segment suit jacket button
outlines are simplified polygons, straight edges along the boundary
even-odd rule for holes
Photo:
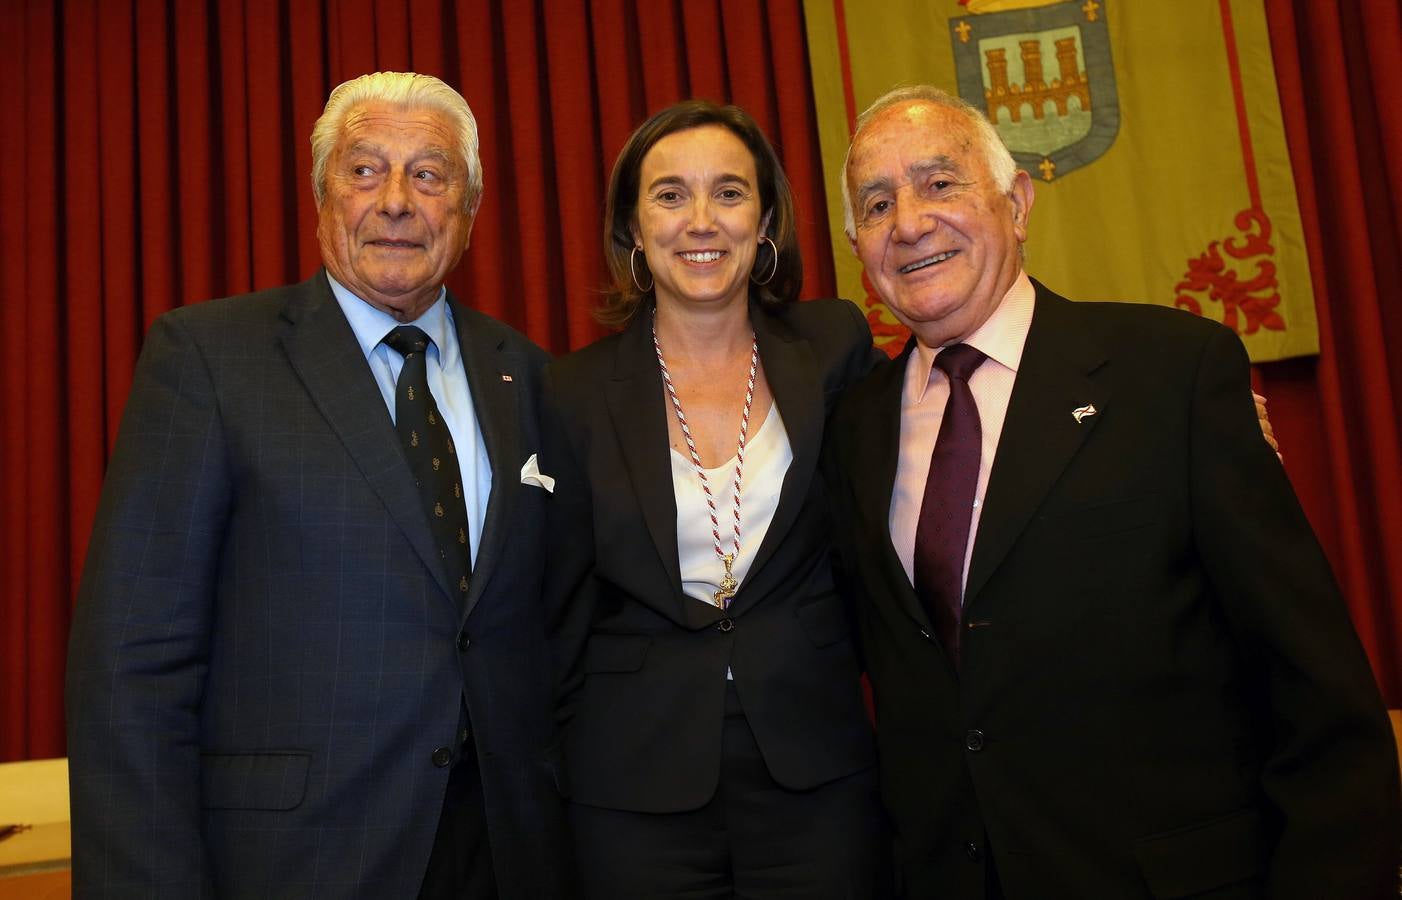
[[[437,767],[442,768],[448,766],[452,759],[452,755],[451,750],[447,747],[439,747],[433,751],[431,758],[433,764]]]
[[[470,640],[467,634],[464,632],[458,635],[456,646],[459,651],[464,652],[470,647]]]
[[[735,624],[732,619],[727,617],[722,619],[717,625],[716,628],[723,633],[727,633],[731,631],[735,628]]]
[[[966,854],[971,861],[976,862],[980,861],[982,857],[982,850],[976,842],[970,841],[965,844],[965,850]]]
[[[974,752],[979,752],[984,748],[985,742],[984,734],[980,730],[974,729],[967,732],[965,745],[967,750]]]

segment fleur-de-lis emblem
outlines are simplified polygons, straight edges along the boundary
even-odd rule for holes
[[[419,440],[416,429],[411,432],[411,446],[416,448],[419,444]]]
[[[454,485],[454,492],[455,498],[461,498],[462,494],[461,491],[460,484],[456,483]]]
[[[458,539],[460,544],[467,544],[467,537],[464,529],[460,527],[459,532]]]
[[[427,417],[428,423],[431,425],[436,425],[437,421],[433,411],[429,410]]]
[[[407,389],[407,399],[411,401],[415,399],[414,388],[411,384]]]
[[[445,514],[444,509],[441,503],[435,503],[434,512],[436,517],[443,517]]]
[[[432,457],[432,467],[434,471],[439,471],[441,464],[441,460],[437,457]]]
[[[455,446],[451,438],[447,442],[448,449],[451,455],[455,455],[456,453]]]

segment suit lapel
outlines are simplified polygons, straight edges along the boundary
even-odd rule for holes
[[[867,551],[879,555],[882,569],[901,608],[928,633],[933,627],[901,563],[890,536],[890,510],[897,472],[900,449],[901,415],[905,374],[916,343],[912,336],[899,356],[879,368],[868,384],[871,395],[864,423],[857,434],[844,437],[856,442],[856,471],[850,475],[856,488],[858,514],[866,528],[856,528],[855,533],[880,536]]]
[[[677,511],[672,481],[666,406],[663,400],[663,384],[651,338],[650,309],[640,309],[618,342],[613,378],[605,386],[605,399],[626,470],[648,531],[668,580],[670,596],[683,600],[676,527]],[[702,606],[688,599],[690,606]]]
[[[821,445],[825,413],[822,376],[809,343],[756,304],[751,304],[751,317],[766,378],[788,435],[792,453],[792,459],[782,483],[779,501],[764,538],[753,551],[755,555],[736,599],[735,608],[743,608],[747,596],[746,587],[756,584],[763,568],[783,542],[807,499],[807,487],[811,484]],[[742,553],[745,548],[742,521]],[[758,596],[752,590],[748,596]]]
[[[526,361],[522,355],[505,349],[504,334],[487,321],[461,305],[449,294],[453,317],[476,419],[482,435],[491,470],[491,486],[468,594],[461,615],[464,622],[480,599],[491,579],[505,539],[512,497],[519,486],[519,468],[525,461],[520,443],[519,398],[520,385],[527,384]]]
[[[1071,303],[1038,285],[1033,317],[999,441],[966,582],[965,605],[971,605],[1026,526],[1057,478],[1098,424],[1112,400],[1108,384],[1094,376],[1108,356],[1089,334],[1076,327]],[[1092,404],[1096,414],[1074,418],[1073,411]]]
[[[290,324],[280,339],[290,362],[313,401],[342,442],[346,450],[447,597],[451,597],[446,572],[438,556],[422,502],[382,396],[375,383],[357,339],[335,299],[322,272],[303,284],[282,313]]]

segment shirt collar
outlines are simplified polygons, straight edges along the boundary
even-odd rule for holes
[[[1014,282],[987,320],[971,335],[959,343],[967,344],[981,351],[990,359],[1016,373],[1030,327],[1035,301],[1035,289],[1025,271],[1020,271]],[[930,348],[917,340],[916,351],[919,357],[919,371],[926,376],[916,387],[916,402],[922,400],[930,381],[936,355],[944,347]]]
[[[389,331],[401,324],[389,314],[371,305],[352,292],[327,273],[327,278],[334,296],[346,317],[367,360]],[[434,302],[413,324],[423,330],[438,348],[440,360],[450,346],[448,338],[451,327],[451,315],[446,302],[446,289],[440,285],[439,295]]]

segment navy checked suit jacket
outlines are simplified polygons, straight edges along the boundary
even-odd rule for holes
[[[165,897],[414,897],[426,869],[449,773],[437,748],[455,748],[464,698],[480,763],[496,878],[502,898],[558,897],[567,866],[558,796],[548,755],[552,682],[539,605],[546,491],[520,483],[520,468],[537,447],[536,379],[548,355],[509,327],[455,303],[452,307],[476,412],[494,473],[483,536],[465,609],[454,600],[387,408],[323,273],[301,284],[182,308],[157,319],[147,336],[100,504],[72,628],[67,687],[75,895]]]

